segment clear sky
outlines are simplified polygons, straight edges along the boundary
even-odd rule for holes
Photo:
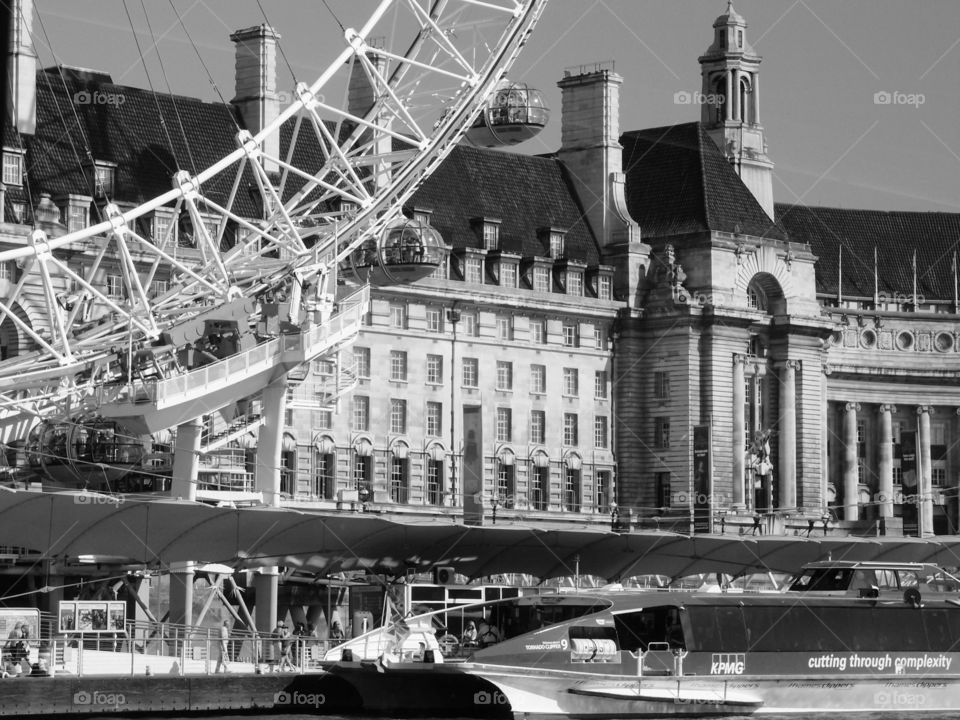
[[[762,57],[760,111],[776,173],[774,188],[777,201],[835,206],[960,212],[960,3],[956,0],[736,0],[735,7],[748,21],[747,40]],[[622,78],[621,130],[652,127],[700,119],[698,106],[675,102],[675,93],[700,90],[698,56],[711,44],[713,20],[725,11],[727,0],[550,0],[543,18],[510,76],[543,90],[555,116],[542,136],[516,148],[525,153],[553,152],[559,144],[559,90],[555,87],[564,67],[613,59]],[[146,9],[173,92],[213,100],[233,97],[233,47],[227,36],[233,30],[265,22],[256,0],[172,0],[212,75],[212,85],[167,0],[125,0],[155,85],[163,83],[144,14]],[[109,71],[117,83],[148,87],[123,0],[34,0],[43,22],[34,24],[36,47],[43,63],[58,62]],[[375,3],[370,0],[259,0],[267,19],[282,35],[281,46],[299,80],[313,80],[343,46],[333,14],[346,26],[360,26]],[[894,102],[877,104],[875,94],[887,92]],[[293,85],[282,61],[282,85]]]

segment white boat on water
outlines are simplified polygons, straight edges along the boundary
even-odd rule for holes
[[[369,710],[401,707],[424,714],[458,711],[473,715],[509,715],[524,719],[557,717],[614,718],[798,713],[960,711],[960,580],[930,565],[838,562],[819,562],[807,567],[784,593],[715,593],[664,591],[591,591],[550,596],[526,596],[466,607],[458,615],[431,613],[404,621],[418,631],[417,647],[428,638],[428,623],[442,635],[429,643],[430,654],[387,653],[374,660],[335,663],[331,669],[356,685],[363,698],[373,698]],[[471,620],[494,626],[503,639],[473,647],[444,647],[443,638],[461,632],[456,623]]]

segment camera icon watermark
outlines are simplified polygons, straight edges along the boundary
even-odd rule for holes
[[[73,94],[73,102],[77,105],[109,105],[120,106],[126,102],[126,97],[121,93],[110,93],[99,90],[92,91],[83,90]]]
[[[891,708],[895,707],[907,709],[922,709],[926,704],[927,700],[926,696],[920,693],[913,693],[900,690],[890,689],[892,690],[879,691],[875,693],[873,698],[875,707],[884,708]]]
[[[325,704],[325,695],[321,693],[306,693],[298,691],[280,691],[274,695],[274,705],[291,706],[302,706],[318,708]]]
[[[74,496],[74,504],[83,505],[112,505],[117,506],[122,505],[125,501],[124,496],[107,495],[83,490]]]
[[[915,296],[909,293],[880,291],[877,296],[877,301],[882,304],[893,304],[900,305],[913,304],[915,297],[917,305],[922,305],[926,303],[926,297],[919,293]]]
[[[486,691],[478,691],[474,696],[473,700],[475,705],[504,705],[508,704],[506,696],[499,691],[490,692]]]
[[[82,690],[73,694],[73,704],[81,706],[102,706],[119,707],[126,704],[125,694],[121,693],[107,692],[98,690],[88,691]]]
[[[676,91],[673,96],[673,103],[679,105],[705,105],[718,106],[724,103],[725,96],[722,94],[705,94],[699,91],[689,92],[691,91]]]
[[[873,100],[875,105],[903,105],[912,106],[917,109],[926,102],[925,94],[919,93],[906,93],[898,91],[890,91],[882,90],[874,93]]]

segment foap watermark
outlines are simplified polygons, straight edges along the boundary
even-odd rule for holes
[[[874,93],[873,99],[875,105],[905,105],[917,108],[926,103],[925,95],[921,93],[908,93],[897,91],[892,91],[882,90]]]
[[[672,494],[671,501],[672,506],[682,506],[689,505],[691,502],[696,505],[701,505],[716,504],[722,506],[729,503],[731,499],[720,493],[711,494],[690,492],[691,491],[678,491]]]
[[[124,104],[126,100],[125,96],[121,93],[112,93],[99,90],[91,91],[83,90],[73,94],[73,100],[76,105],[113,105],[118,106]]]
[[[915,693],[894,689],[879,691],[874,694],[874,706],[882,708],[888,708],[897,707],[907,709],[919,709],[924,707],[927,700],[926,696],[920,693]]]
[[[301,706],[319,708],[325,704],[325,695],[321,693],[306,693],[298,691],[282,691],[275,694],[274,701],[274,705],[293,706]]]
[[[699,91],[676,91],[673,96],[673,103],[679,105],[705,105],[718,106],[724,103],[724,94],[705,94]]]
[[[123,693],[96,690],[88,691],[84,690],[76,692],[73,696],[73,704],[80,706],[100,706],[119,707],[126,704],[126,699]]]
[[[124,496],[118,496],[95,493],[84,490],[74,496],[74,503],[85,505],[114,505],[119,506],[125,502]]]
[[[900,305],[913,304],[915,299],[917,305],[922,305],[926,303],[926,299],[924,295],[918,293],[915,297],[912,293],[892,292],[880,291],[877,296],[877,301],[882,304],[893,304]]]
[[[474,696],[473,700],[475,705],[506,705],[508,702],[506,696],[499,691],[487,692],[489,691],[478,691]]]

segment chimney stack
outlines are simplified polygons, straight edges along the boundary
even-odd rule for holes
[[[37,56],[32,45],[33,0],[15,0],[9,4],[10,17],[9,22],[10,31],[8,44],[7,87],[6,108],[8,121],[22,134],[34,135],[36,127],[36,84]]]
[[[230,40],[235,43],[235,97],[230,102],[238,108],[245,128],[255,135],[277,118],[280,112],[280,101],[277,89],[277,42],[280,36],[271,26],[263,24],[255,27],[239,30],[230,35]],[[279,133],[273,133],[262,146],[265,153],[273,157],[280,157]],[[279,171],[279,165],[265,159],[262,166],[269,172]]]

